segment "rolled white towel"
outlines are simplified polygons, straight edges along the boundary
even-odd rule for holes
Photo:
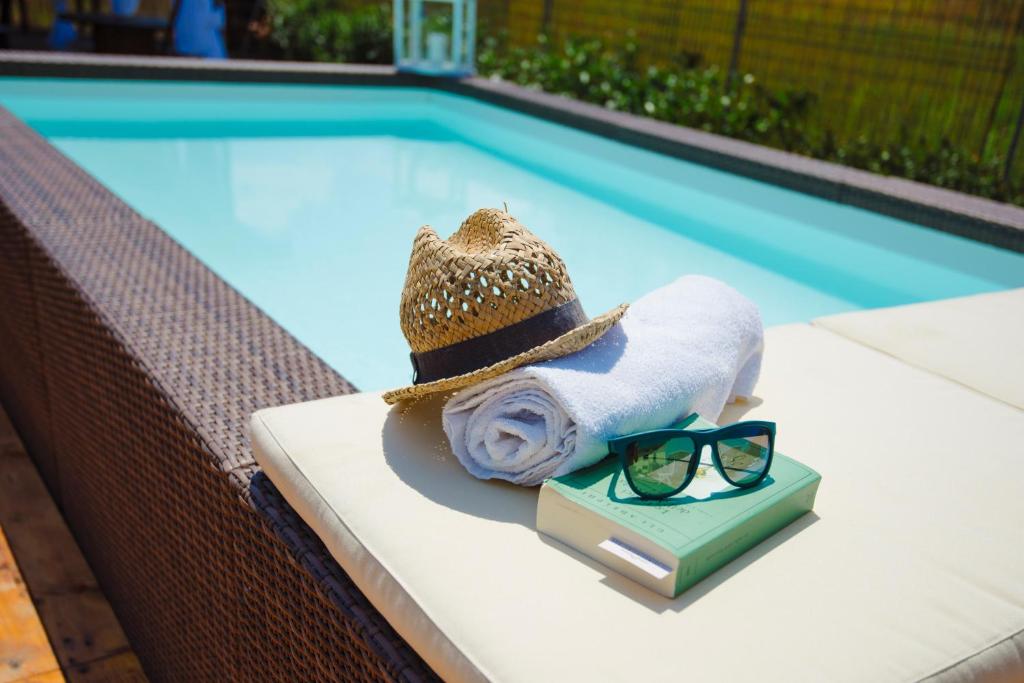
[[[471,474],[482,479],[498,478],[526,486],[591,465],[607,454],[607,439],[628,433],[666,427],[694,411],[714,421],[729,399],[750,396],[759,375],[763,343],[763,326],[756,304],[715,278],[688,275],[633,302],[623,320],[593,344],[574,354],[535,365],[521,367],[458,392],[445,405],[441,419],[455,455]]]

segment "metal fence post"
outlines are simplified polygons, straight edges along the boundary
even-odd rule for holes
[[[1009,183],[1017,148],[1020,138],[1022,127],[1024,124],[1024,98],[1022,98],[1021,104],[1015,126],[1013,135],[1008,148],[1006,156],[1003,176],[1005,182]]]
[[[541,24],[541,33],[545,35],[550,35],[550,26],[552,17],[554,0],[544,0]]]
[[[739,3],[731,53],[728,72],[730,83],[735,77],[738,69],[742,42],[745,31],[747,16],[747,0],[739,0]]]
[[[1013,166],[1024,120],[1024,97],[1022,99],[1013,134],[1007,150],[1003,173],[1003,181],[1009,185]],[[1005,72],[999,95],[1001,100],[1010,72],[1016,68],[1017,42],[1024,28],[1024,9],[1020,9],[1011,44],[1011,57],[1008,67]],[[991,118],[995,119],[995,106]],[[991,130],[992,121],[989,121],[989,130]]]

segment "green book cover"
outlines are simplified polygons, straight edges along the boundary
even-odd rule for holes
[[[587,469],[546,481],[540,492],[537,516],[537,529],[666,596],[672,598],[812,509],[820,475],[810,468],[775,451],[769,476],[753,490],[735,489],[719,476],[705,451],[697,476],[684,491],[669,500],[653,501],[637,498],[622,474],[619,459],[610,457]],[[715,427],[711,422],[698,418],[686,423],[689,428]]]

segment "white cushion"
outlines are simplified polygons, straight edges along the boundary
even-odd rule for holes
[[[861,311],[820,318],[814,324],[875,348],[911,364],[944,376],[1023,409],[1024,405],[1024,288],[1000,292],[883,309]]]
[[[356,395],[261,411],[253,417],[252,436],[258,461],[367,597],[423,658],[447,680],[794,681],[873,681],[960,680],[977,674],[995,681],[1024,676],[1018,637],[1024,625],[1024,504],[1021,474],[1024,412],[821,329],[796,325],[770,329],[758,400],[729,412],[778,421],[778,448],[816,468],[823,476],[815,511],[675,599],[665,599],[539,535],[534,530],[536,491],[472,479],[452,457],[439,426],[439,403],[423,403],[405,413],[389,410],[377,394]]]

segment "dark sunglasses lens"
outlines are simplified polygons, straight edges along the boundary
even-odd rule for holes
[[[717,449],[726,478],[735,485],[741,486],[750,484],[757,480],[764,472],[769,463],[770,449],[770,439],[769,434],[766,430],[762,432],[755,432],[748,436],[725,439],[718,441]]]
[[[654,496],[665,496],[679,488],[685,481],[689,465],[695,449],[693,441],[686,437],[678,437],[659,443],[647,443],[635,444],[629,448],[627,462],[628,474],[634,487],[641,495]]]

